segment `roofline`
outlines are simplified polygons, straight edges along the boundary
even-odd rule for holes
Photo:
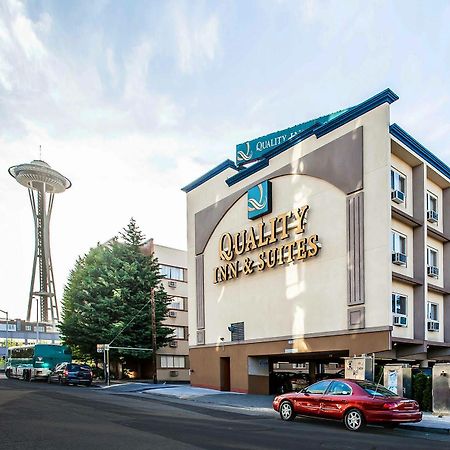
[[[234,162],[228,159],[223,162],[203,175],[181,189],[183,191],[187,193],[196,188],[210,179],[214,177],[228,168],[231,168],[235,170],[238,170]]]
[[[316,124],[300,133],[293,138],[275,147],[267,153],[260,160],[250,167],[239,170],[235,163],[229,159],[220,164],[196,180],[181,189],[187,193],[199,186],[228,168],[232,168],[239,172],[226,180],[227,185],[231,186],[251,175],[268,166],[271,158],[286,150],[314,134],[318,138],[340,127],[379,106],[385,103],[391,104],[400,98],[390,89],[388,88],[374,96],[351,108],[348,111],[323,125]]]
[[[427,162],[442,174],[450,179],[450,167],[432,153],[398,125],[399,124],[393,123],[389,128],[390,134],[415,153]]]
[[[270,159],[275,156],[313,135],[319,138],[379,106],[385,103],[390,104],[400,98],[390,89],[388,88],[363,102],[349,109],[348,111],[323,125],[315,124],[287,141],[275,147],[270,151],[264,155],[262,159],[254,165],[242,170],[238,173],[227,179],[226,183],[231,186],[262,169],[268,166]]]
[[[321,137],[330,132],[366,113],[385,103],[391,104],[400,98],[390,89],[388,88],[363,102],[351,108],[345,113],[339,116],[317,129],[315,133],[318,138]]]

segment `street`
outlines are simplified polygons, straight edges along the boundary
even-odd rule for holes
[[[283,422],[276,416],[258,416],[202,407],[196,405],[170,402],[160,399],[134,397],[129,395],[111,394],[99,388],[92,388],[52,385],[41,382],[28,383],[0,378],[0,405],[1,409],[0,432],[0,449],[78,449],[82,448],[113,449],[131,448],[136,449],[279,449],[297,448],[354,449],[404,449],[450,448],[450,436],[403,430],[387,430],[377,427],[369,427],[359,434],[346,431],[341,423],[299,418],[292,423]]]

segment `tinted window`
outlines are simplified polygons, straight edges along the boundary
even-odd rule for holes
[[[395,397],[398,395],[380,385],[375,384],[375,383],[364,381],[356,381],[357,384],[365,390],[368,394],[372,396],[385,397]]]
[[[67,370],[72,371],[80,370],[80,366],[76,364],[68,364],[67,366]]]
[[[316,383],[308,387],[304,390],[305,393],[314,394],[323,394],[331,383],[331,381],[324,380]]]
[[[349,395],[352,393],[352,389],[346,383],[340,382],[333,382],[333,383],[329,390],[328,395]]]

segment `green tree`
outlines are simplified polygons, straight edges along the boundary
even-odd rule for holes
[[[108,343],[115,339],[113,346],[150,348],[152,341],[150,294],[154,288],[157,332],[156,336],[158,349],[170,342],[173,329],[163,326],[162,322],[167,314],[167,295],[162,286],[157,259],[152,255],[145,255],[139,250],[144,241],[144,236],[136,224],[135,220],[131,219],[127,227],[120,233],[121,241],[115,238],[104,244],[99,244],[85,255],[77,259],[66,284],[62,301],[62,320],[60,327],[63,342],[71,346],[75,355],[97,359],[96,347],[97,343]],[[122,356],[140,359],[148,359],[152,352],[136,351],[110,352],[112,360]]]

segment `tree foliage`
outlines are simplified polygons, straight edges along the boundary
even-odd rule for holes
[[[151,348],[152,344],[150,289],[154,289],[158,348],[167,344],[171,339],[172,329],[161,325],[167,313],[168,297],[162,286],[157,259],[152,255],[145,255],[139,250],[144,241],[144,236],[136,224],[135,220],[131,219],[127,227],[120,233],[121,241],[115,238],[90,250],[86,255],[77,259],[66,284],[62,302],[62,319],[60,329],[63,341],[74,349],[74,353],[97,359],[96,345],[100,343],[109,343],[115,338],[113,346]],[[121,351],[122,355],[137,358],[148,358],[151,353],[140,351]],[[111,359],[120,355],[116,352],[111,352]]]

